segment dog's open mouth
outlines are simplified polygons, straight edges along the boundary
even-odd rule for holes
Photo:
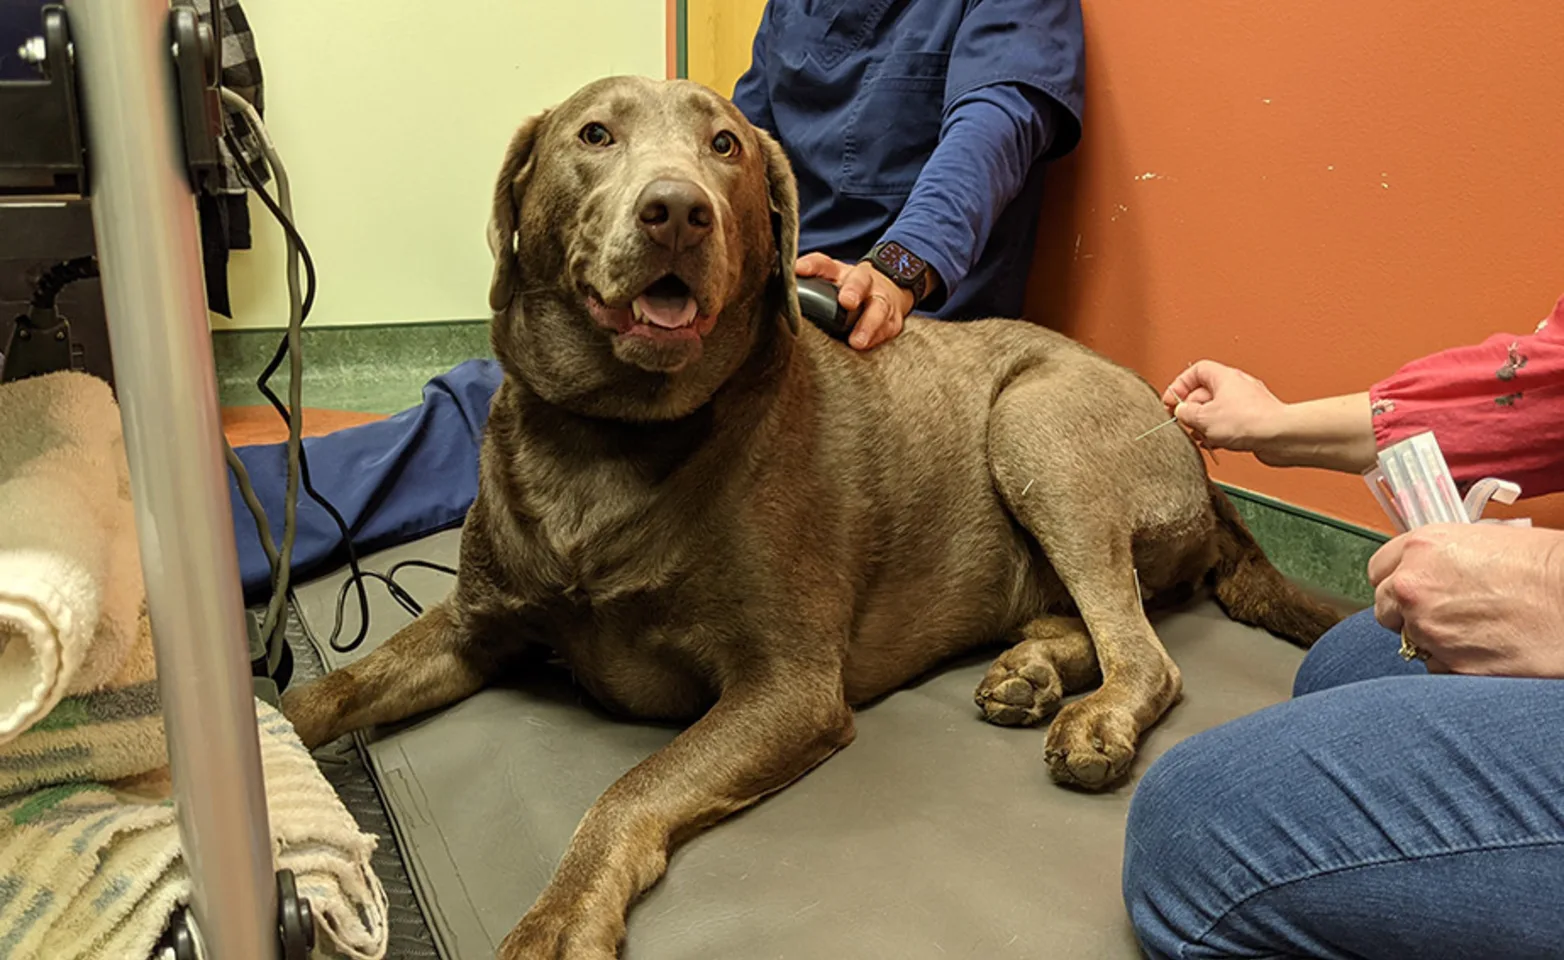
[[[694,293],[686,282],[672,273],[656,279],[624,306],[609,306],[592,290],[587,297],[588,308],[599,325],[622,335],[646,337],[657,340],[696,339],[709,332],[714,323],[714,317],[702,315]]]
[[[669,274],[659,279],[646,288],[632,303],[631,309],[635,321],[639,324],[650,324],[663,329],[672,330],[688,327],[695,322],[698,311],[697,303],[688,285],[676,276]]]

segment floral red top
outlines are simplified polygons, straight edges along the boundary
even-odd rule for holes
[[[1564,490],[1564,301],[1563,297],[1530,335],[1497,334],[1476,345],[1450,349],[1409,363],[1370,389],[1376,443],[1380,448],[1431,429],[1458,484],[1464,485],[1489,476],[1518,483],[1524,498]]]

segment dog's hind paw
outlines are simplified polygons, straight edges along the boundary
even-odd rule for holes
[[[1024,643],[1008,650],[995,661],[975,691],[974,700],[986,721],[1003,726],[1036,726],[1058,711],[1063,694],[1059,674],[1045,653],[1032,644]]]

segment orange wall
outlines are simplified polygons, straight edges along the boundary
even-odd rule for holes
[[[1502,331],[1529,332],[1564,290],[1564,1],[1520,0],[1489,4],[1346,0],[1085,0],[1089,81],[1085,140],[1076,154],[1055,167],[1045,207],[1028,313],[1141,372],[1160,388],[1189,362],[1206,356],[1246,368],[1286,400],[1362,390],[1409,358]],[[1217,477],[1321,512],[1384,529],[1383,517],[1357,477],[1266,469],[1246,456],[1223,455]],[[1560,524],[1564,504],[1541,502],[1524,512]]]

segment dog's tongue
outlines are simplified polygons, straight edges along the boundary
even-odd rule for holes
[[[694,321],[697,311],[697,305],[693,297],[686,294],[673,296],[644,293],[635,300],[641,318],[650,323],[661,328],[672,329],[686,327]]]

